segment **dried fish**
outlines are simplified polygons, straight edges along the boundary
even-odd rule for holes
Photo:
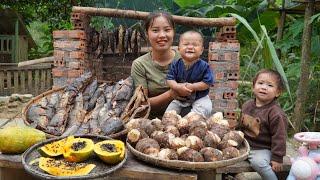
[[[137,47],[137,42],[136,44],[137,36],[137,31],[135,28],[132,32],[130,41],[131,47],[133,53],[136,53]]]
[[[111,118],[106,121],[105,122],[101,127],[102,127],[102,132],[103,130],[104,135],[108,135],[113,134],[118,132],[124,128],[124,125],[121,119],[117,117],[113,117]]]
[[[120,25],[118,28],[118,47],[117,45],[120,56],[121,54],[122,56],[125,52],[124,45],[124,40],[125,30],[124,26]]]
[[[130,44],[132,29],[130,27],[126,29],[125,32],[124,41],[124,45],[125,53],[126,53],[130,52],[131,48],[131,42]]]
[[[38,104],[43,108],[46,108],[48,104],[48,99],[45,97],[43,97],[39,102]]]
[[[59,93],[53,93],[48,100],[48,106],[52,107],[57,108],[57,105],[60,100],[60,97]]]
[[[97,100],[100,95],[104,93],[103,92],[105,84],[103,84],[99,86],[89,101],[87,108],[86,106],[85,109],[87,111],[91,111],[95,106]]]

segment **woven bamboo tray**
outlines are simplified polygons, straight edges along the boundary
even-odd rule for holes
[[[60,87],[62,88],[53,89],[45,92],[33,98],[23,107],[22,112],[22,117],[24,121],[25,124],[29,126],[30,124],[27,119],[27,114],[28,110],[33,104],[37,103],[44,97],[50,96],[55,93],[63,93],[64,89],[64,87]],[[121,131],[110,135],[107,135],[111,138],[115,139],[119,139],[125,137],[128,131],[126,130],[128,129],[125,129]],[[49,138],[53,138],[60,137],[50,134],[46,133],[46,137]]]
[[[24,152],[22,156],[22,163],[25,170],[30,174],[38,178],[43,179],[60,179],[58,180],[65,179],[89,179],[102,177],[107,175],[115,171],[123,166],[127,159],[127,151],[126,149],[125,157],[121,162],[115,165],[109,165],[100,160],[97,155],[93,154],[89,159],[84,162],[86,163],[95,164],[96,166],[88,175],[80,176],[69,176],[65,177],[55,176],[48,174],[42,170],[38,167],[38,163],[34,163],[33,165],[28,164],[35,159],[41,157],[40,153],[38,152],[38,148],[39,148],[46,144],[65,138],[66,137],[59,137],[57,138],[53,138],[39,143],[34,145]],[[74,137],[79,137],[92,139],[95,143],[105,140],[112,139],[112,138],[106,136],[88,135],[82,135],[80,136],[76,136]],[[60,157],[56,159],[63,159],[63,157]]]
[[[214,169],[226,166],[231,165],[244,160],[247,159],[248,155],[249,155],[250,147],[246,139],[243,143],[240,149],[240,153],[241,155],[239,157],[226,160],[217,161],[213,162],[192,162],[177,160],[165,160],[150,156],[140,152],[135,149],[131,146],[129,142],[126,142],[127,146],[127,147],[132,153],[135,157],[145,162],[156,166],[168,168],[172,169],[185,170],[190,170],[194,171],[205,170]]]

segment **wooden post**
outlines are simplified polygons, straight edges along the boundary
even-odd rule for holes
[[[13,52],[14,56],[14,61],[12,61],[16,63],[19,62],[19,57],[20,59],[19,52],[19,21],[17,18],[15,25],[15,41],[14,39],[15,43],[15,47],[14,45],[15,48]]]
[[[286,4],[285,0],[283,0],[282,3],[282,7],[280,11],[281,15],[279,25],[278,23],[277,37],[276,41],[277,43],[282,40],[284,28],[286,16],[286,12],[285,8],[286,8],[285,4]],[[279,59],[281,59],[281,49],[278,48],[276,51]]]
[[[301,74],[297,92],[297,99],[295,103],[295,105],[293,117],[295,132],[300,132],[304,123],[305,111],[305,105],[307,98],[309,79],[310,72],[311,58],[311,44],[312,28],[312,24],[310,23],[310,19],[313,14],[314,14],[315,4],[315,0],[310,0],[306,5],[304,21],[304,27],[302,39],[302,45],[301,64],[301,68],[300,70]]]
[[[110,9],[112,8],[103,8],[85,7],[73,6],[72,11],[74,13],[83,13],[88,15],[97,16],[117,17],[118,18],[128,18],[142,20],[146,19],[149,14],[149,12],[136,11],[132,10]],[[173,19],[176,23],[191,26],[204,26],[208,27],[217,26],[219,27],[224,26],[232,26],[236,25],[236,19],[232,17],[218,18],[207,18],[189,17],[173,15]]]

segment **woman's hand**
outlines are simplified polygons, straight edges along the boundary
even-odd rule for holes
[[[282,163],[279,163],[275,161],[271,161],[271,166],[273,171],[278,172],[282,171],[283,168]]]

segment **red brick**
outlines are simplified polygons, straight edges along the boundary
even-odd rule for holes
[[[84,60],[85,58],[85,53],[81,51],[72,51],[74,52],[70,52],[70,58],[79,59]]]
[[[236,38],[236,34],[230,33],[226,34],[222,34],[221,36],[221,39],[225,41],[230,40],[235,40]]]
[[[226,99],[235,99],[237,97],[237,93],[232,91],[227,91],[229,92],[224,92],[223,94],[223,98]]]
[[[218,61],[219,59],[219,54],[217,53],[209,52],[208,55],[208,60],[211,61]]]
[[[235,39],[228,39],[227,42],[230,43],[238,43],[239,41]]]
[[[67,73],[68,80],[70,78],[74,78],[79,77],[83,74],[83,70],[68,70]]]
[[[65,67],[65,63],[63,59],[61,59],[55,58],[54,62],[54,66],[57,67]]]
[[[86,36],[85,31],[81,30],[70,30],[68,36],[70,37],[68,38],[77,39],[82,39],[82,40],[86,39]]]
[[[226,119],[237,119],[237,112],[233,111],[224,111],[223,114]]]
[[[60,50],[54,50],[54,58],[57,59],[63,59],[64,57],[65,52]]]
[[[53,38],[56,39],[67,38],[68,36],[68,31],[64,30],[56,30],[58,31],[53,31]]]
[[[221,48],[221,43],[219,42],[209,42],[209,49],[212,50],[216,50]]]
[[[240,75],[239,72],[230,72],[226,73],[227,75],[227,80],[238,80]]]
[[[89,24],[83,21],[73,20],[71,20],[72,23],[74,27],[74,29],[79,30],[84,30],[88,25]]]
[[[81,49],[85,49],[86,46],[85,45],[86,42],[84,40],[78,41],[71,41],[69,40],[65,41],[55,40],[54,43],[54,48],[59,48],[64,50],[67,49],[72,50]]]
[[[209,64],[210,68],[215,71],[235,71],[240,70],[240,61],[210,61]]]
[[[52,71],[52,76],[55,77],[62,77],[66,76],[66,69],[64,68],[53,68]]]
[[[238,104],[237,100],[223,100],[215,99],[213,102],[213,109],[219,109],[234,110],[238,108]]]
[[[236,32],[236,26],[223,26],[221,29],[221,33],[224,34],[232,33],[235,34]]]
[[[72,12],[71,15],[71,20],[85,20],[89,18],[86,14],[82,13],[76,13]]]
[[[225,52],[224,55],[223,60],[228,61],[234,60],[235,61],[239,61],[239,52]]]
[[[223,80],[225,75],[225,73],[223,72],[215,72],[215,80]]]

